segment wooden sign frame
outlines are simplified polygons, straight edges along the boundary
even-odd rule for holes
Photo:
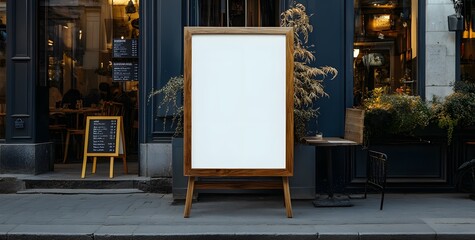
[[[127,174],[128,170],[126,162],[126,150],[124,128],[123,123],[122,116],[87,116],[84,136],[83,159],[83,163],[82,167],[81,178],[85,178],[86,166],[88,157],[93,157],[93,164],[92,173],[96,172],[97,161],[97,157],[110,157],[110,172],[109,177],[113,179],[114,160],[115,156],[123,159],[124,173]],[[90,140],[91,135],[89,134],[91,125],[91,121],[95,120],[116,120],[117,124],[116,127],[117,129],[115,135],[115,148],[114,152],[88,152],[88,147]]]
[[[184,217],[189,218],[194,189],[283,189],[287,217],[292,218],[289,182],[288,177],[293,175],[294,142],[293,118],[294,104],[294,37],[293,28],[240,28],[204,27],[185,27],[184,32],[184,175],[189,177],[185,204]],[[281,181],[270,182],[258,181],[245,182],[233,181],[214,182],[196,181],[196,177],[270,177],[282,177]],[[248,97],[257,96],[257,99],[246,99],[246,93]],[[244,114],[245,124],[240,124]],[[259,138],[251,144],[244,143]],[[223,109],[234,111],[230,112],[223,113]],[[262,105],[261,108],[254,109],[256,105]],[[222,114],[227,114],[225,118],[220,118]],[[228,136],[221,134],[231,132]],[[244,130],[248,135],[239,132]],[[193,105],[194,100],[199,102]],[[230,94],[236,92],[240,94]]]
[[[292,28],[235,28],[191,27],[185,27],[184,36],[184,106],[184,176],[293,176],[293,150],[294,144],[293,121],[293,106],[294,102],[293,89],[293,70],[294,66],[293,45],[293,38],[294,36]],[[192,56],[193,51],[192,41],[194,36],[214,36],[218,37],[251,36],[262,37],[277,36],[285,36],[284,42],[285,60],[284,66],[285,82],[285,117],[285,167],[281,168],[250,168],[246,167],[242,168],[193,168],[192,138],[193,131],[192,120],[192,112],[194,108],[192,101],[192,87],[194,75],[192,76],[193,63]],[[259,135],[260,126],[256,123],[256,127],[253,128],[254,134]],[[261,60],[265,62],[267,56],[263,55]],[[219,91],[229,91],[229,89],[216,89]],[[224,141],[228,141],[234,137],[230,136]],[[216,139],[218,142],[225,139]],[[259,147],[266,148],[265,144]],[[224,77],[221,81],[227,81]],[[220,131],[226,131],[226,129],[220,129]],[[217,68],[223,67],[221,66],[214,66]],[[267,108],[272,106],[261,106]],[[216,116],[209,116],[210,119]],[[264,94],[265,90],[261,90]],[[244,148],[240,150],[246,151]],[[217,111],[216,114],[221,114]],[[277,82],[274,84],[281,84]]]

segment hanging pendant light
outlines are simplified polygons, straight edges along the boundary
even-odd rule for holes
[[[128,19],[130,22],[131,18],[131,14],[136,13],[137,11],[133,1],[131,0],[129,0],[129,1],[126,7],[125,6],[126,14],[128,15]]]

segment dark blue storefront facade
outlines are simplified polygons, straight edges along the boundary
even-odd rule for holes
[[[172,178],[172,141],[173,131],[169,126],[163,127],[163,119],[172,117],[166,116],[163,110],[157,109],[159,97],[149,99],[148,95],[154,89],[161,88],[171,77],[183,74],[183,26],[197,26],[197,0],[140,0],[139,77],[139,126],[138,135],[140,176]],[[42,73],[41,67],[42,56],[36,51],[41,41],[38,37],[38,32],[41,27],[37,22],[39,5],[38,1],[17,0],[8,2],[9,12],[9,42],[14,44],[9,45],[8,72],[8,97],[7,134],[5,143],[1,145],[1,172],[10,172],[36,174],[53,170],[51,151],[53,147],[44,131],[47,127],[48,110],[41,96],[46,96],[46,85],[40,81],[37,75]],[[326,136],[342,136],[344,132],[345,109],[353,106],[353,68],[354,0],[324,1],[302,0],[309,14],[313,14],[310,20],[315,29],[309,38],[316,56],[315,66],[332,66],[340,72],[336,78],[325,82],[325,89],[330,97],[319,99],[315,104],[319,109],[320,115],[317,121],[309,126],[309,132],[321,131]],[[454,188],[453,176],[458,157],[461,153],[452,146],[447,146],[443,138],[429,134],[421,141],[399,141],[376,144],[372,147],[378,150],[387,152],[391,159],[389,178],[390,185],[395,189],[422,189],[450,191]],[[334,156],[342,161],[335,162],[335,180],[340,187],[359,188],[364,177],[366,150],[358,147],[349,151],[343,149],[337,151]],[[419,19],[417,30],[419,36],[418,47],[418,95],[425,97],[425,37],[426,1],[422,0],[417,2]],[[316,155],[306,161],[316,161],[316,189],[321,189],[325,181],[324,164],[319,161],[319,152],[317,148]],[[289,7],[292,1],[282,0],[279,4],[280,13]],[[19,120],[25,124],[23,128],[15,127]],[[20,158],[16,157],[20,153],[24,155]]]

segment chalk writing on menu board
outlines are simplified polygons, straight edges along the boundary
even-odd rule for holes
[[[114,39],[113,42],[113,57],[116,58],[138,58],[138,40],[136,39]]]
[[[138,80],[138,63],[136,62],[113,62],[112,68],[113,70],[113,80],[116,81],[123,81]]]
[[[117,127],[117,119],[95,119],[90,121],[89,134],[89,140],[87,148],[87,153],[115,153],[116,151]]]

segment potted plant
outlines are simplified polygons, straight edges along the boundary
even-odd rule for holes
[[[307,124],[318,117],[319,112],[317,107],[313,104],[318,98],[328,96],[324,89],[323,81],[330,75],[332,80],[337,76],[338,72],[335,68],[327,66],[321,67],[315,67],[310,65],[315,61],[315,56],[310,49],[314,46],[309,44],[309,34],[313,31],[313,27],[310,23],[310,15],[306,14],[306,9],[303,4],[294,2],[288,10],[284,11],[281,15],[281,27],[292,27],[294,30],[294,134],[296,143],[294,147],[294,175],[290,180],[292,198],[301,199],[314,199],[315,195],[316,164],[315,160],[316,156],[315,147],[308,145],[300,144],[303,138],[308,135]]]

